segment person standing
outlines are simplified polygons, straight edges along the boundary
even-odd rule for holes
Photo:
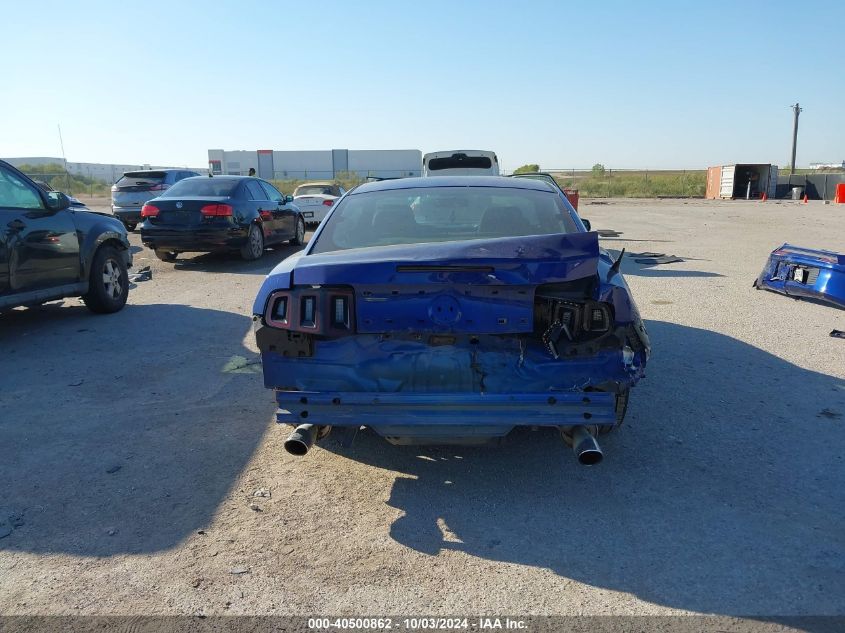
[[[248,176],[253,177],[256,175],[256,171],[255,168],[251,167],[250,167],[248,172]]]

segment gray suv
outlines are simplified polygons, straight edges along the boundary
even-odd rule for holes
[[[126,227],[130,231],[134,230],[141,219],[141,209],[146,202],[160,195],[164,191],[177,182],[185,178],[199,176],[198,172],[176,169],[161,169],[126,172],[111,188],[112,204],[112,212]]]

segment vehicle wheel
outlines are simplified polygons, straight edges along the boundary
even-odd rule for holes
[[[290,241],[291,244],[296,245],[300,245],[304,244],[305,240],[305,225],[304,220],[300,217],[298,217],[296,223],[295,236]]]
[[[242,258],[248,261],[253,261],[258,259],[263,255],[265,243],[263,233],[260,225],[256,224],[251,224],[249,231],[247,241],[240,249],[240,253]]]
[[[124,260],[120,252],[112,246],[101,246],[95,254],[91,267],[89,279],[89,292],[81,298],[90,310],[96,313],[111,313],[119,311],[127,302],[129,287],[128,274]]]
[[[178,253],[174,251],[168,251],[157,249],[154,252],[157,258],[163,261],[168,262],[173,262],[178,258]]]
[[[630,390],[626,388],[626,390],[616,395],[616,423],[612,426],[602,426],[598,427],[598,434],[601,435],[609,433],[623,424],[627,410]]]
[[[125,226],[128,232],[130,232],[134,231],[137,225],[137,223],[129,222],[124,222],[124,226]]]

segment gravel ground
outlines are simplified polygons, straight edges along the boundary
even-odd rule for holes
[[[648,326],[654,349],[647,379],[634,390],[626,425],[603,441],[606,460],[594,469],[581,467],[552,432],[517,431],[499,448],[466,449],[393,447],[365,431],[348,450],[331,439],[300,460],[281,449],[288,429],[273,424],[273,395],[262,387],[250,319],[251,303],[264,276],[292,247],[271,251],[257,264],[208,254],[165,265],[133,238],[136,267],[151,265],[154,277],[133,287],[127,308],[114,316],[92,316],[76,299],[0,316],[0,412],[0,613],[7,614],[606,614],[845,614],[845,341],[828,337],[831,328],[845,329],[845,311],[751,288],[770,250],[784,242],[842,250],[844,208],[831,204],[676,201],[582,201],[582,213],[597,227],[623,233],[602,243],[611,251],[656,251],[685,257],[686,262],[644,267],[626,258],[623,268]]]

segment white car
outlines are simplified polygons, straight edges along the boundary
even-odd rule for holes
[[[496,176],[500,175],[498,159],[494,152],[481,150],[451,150],[426,153],[423,158],[423,176],[485,175]]]
[[[307,225],[317,225],[324,219],[336,200],[344,194],[345,190],[337,184],[330,182],[315,182],[300,184],[293,192],[294,203],[300,210]]]

